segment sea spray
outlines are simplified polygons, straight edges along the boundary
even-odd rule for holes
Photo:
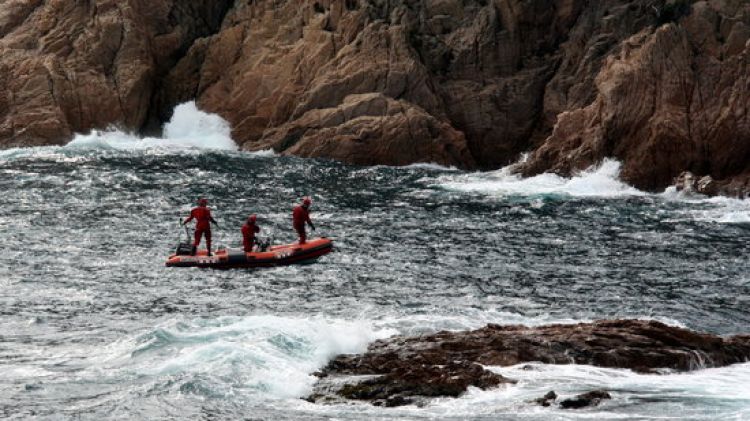
[[[138,377],[146,377],[157,383],[161,379],[178,377],[191,384],[201,382],[201,389],[220,396],[238,388],[245,393],[266,395],[270,398],[296,398],[308,393],[315,379],[311,374],[326,364],[329,359],[338,354],[362,352],[373,340],[391,335],[396,331],[387,329],[374,329],[369,323],[318,318],[299,318],[260,315],[243,317],[225,317],[184,321],[173,320],[133,338],[128,338],[111,347],[114,353],[96,362],[98,366],[110,366],[120,373],[136,373]]]
[[[681,209],[675,213],[679,215],[674,219],[687,219],[710,222],[733,224],[745,224],[750,223],[750,199],[740,199],[721,196],[709,197],[694,193],[686,193],[677,191],[675,187],[669,187],[659,196],[669,203],[681,204],[690,203],[695,205],[689,209]]]
[[[613,160],[606,159],[599,165],[590,168],[570,178],[563,177],[550,173],[546,173],[526,178],[512,172],[514,165],[508,166],[496,171],[477,173],[441,176],[434,185],[448,190],[483,194],[500,197],[515,196],[533,197],[537,196],[607,197],[638,196],[647,194],[624,183],[618,179],[620,171],[620,163]]]
[[[172,118],[164,125],[163,137],[144,137],[116,128],[101,130],[93,130],[88,133],[76,134],[70,142],[63,146],[53,146],[22,148],[13,148],[0,151],[0,160],[27,159],[50,159],[60,162],[75,162],[83,159],[80,152],[133,151],[155,151],[162,155],[173,153],[184,153],[197,150],[218,151],[235,151],[239,149],[231,137],[231,128],[228,122],[217,115],[204,112],[198,109],[194,102],[186,102],[175,107]],[[275,156],[272,150],[266,150],[248,154],[248,156]]]
[[[171,120],[165,124],[163,138],[141,137],[115,129],[101,131],[95,130],[88,134],[76,135],[72,141],[65,146],[69,148],[90,148],[124,150],[131,150],[161,148],[191,148],[221,150],[236,150],[237,146],[231,138],[231,129],[228,123],[218,115],[204,112],[198,109],[194,102],[186,102],[175,107]]]
[[[216,114],[209,114],[198,109],[194,101],[177,105],[170,121],[164,125],[164,138],[169,140],[183,142],[194,147],[213,149],[236,150],[237,146],[231,138],[231,128],[228,122]]]
[[[662,200],[667,202],[690,203],[696,206],[690,209],[677,210],[674,220],[691,220],[735,224],[750,223],[750,200],[724,197],[708,197],[698,194],[688,194],[676,191],[675,187],[670,187],[660,194],[650,194],[639,190],[619,180],[621,164],[614,160],[606,159],[601,163],[571,177],[562,177],[556,174],[546,173],[531,177],[525,178],[513,172],[513,165],[495,171],[475,173],[445,174],[427,181],[430,186],[437,187],[448,191],[483,195],[501,200],[508,198],[530,198],[532,206],[541,206],[540,199],[560,198],[616,198],[641,197],[650,200]]]
[[[356,167],[332,161],[269,157],[199,148],[89,149],[50,147],[16,150],[19,159],[0,157],[0,193],[6,201],[0,227],[5,252],[0,254],[0,272],[4,368],[0,376],[0,406],[18,418],[150,419],[247,418],[282,420],[315,419],[566,419],[652,419],[657,418],[750,419],[750,403],[739,394],[749,381],[746,365],[729,366],[717,376],[706,370],[684,375],[637,376],[627,385],[619,381],[634,374],[624,370],[565,372],[563,366],[521,366],[507,374],[522,381],[516,386],[483,392],[472,390],[457,399],[430,400],[425,407],[381,408],[364,405],[316,405],[303,401],[314,372],[335,353],[362,350],[369,340],[391,333],[416,334],[444,329],[469,329],[491,323],[532,324],[642,317],[673,321],[695,330],[727,335],[746,332],[750,325],[747,247],[750,236],[744,223],[717,223],[701,219],[717,198],[665,198],[657,194],[578,196],[563,178],[555,193],[543,195],[509,174],[449,172],[430,168]],[[294,241],[290,220],[291,204],[303,193],[316,197],[313,216],[319,231],[334,238],[338,250],[312,265],[247,271],[174,270],[163,265],[181,232],[175,222],[194,197],[209,194],[221,225],[214,234],[239,240],[239,228],[249,212],[258,213],[264,235],[274,230],[278,242]],[[609,388],[614,398],[598,407],[571,413],[527,403],[554,388],[563,397],[585,391],[577,386]],[[441,182],[492,181],[494,176],[520,193],[482,192],[446,189]]]

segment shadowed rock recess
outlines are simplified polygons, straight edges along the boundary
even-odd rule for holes
[[[475,0],[339,0],[335,1],[223,0],[142,0],[71,2],[55,0],[10,0],[0,8],[0,146],[63,143],[75,133],[115,125],[131,130],[153,131],[169,117],[174,104],[195,98],[206,111],[219,113],[233,125],[233,137],[247,150],[274,148],[278,153],[337,159],[360,164],[405,164],[424,161],[470,168],[496,168],[516,161],[522,152],[533,152],[517,170],[527,176],[547,171],[570,174],[612,156],[623,162],[622,179],[640,188],[654,190],[665,187],[683,171],[716,179],[717,193],[745,195],[750,187],[750,70],[750,4],[742,0]]]
[[[613,320],[588,323],[547,325],[538,327],[489,325],[478,330],[461,332],[443,332],[415,337],[394,337],[373,342],[365,353],[357,355],[338,355],[318,374],[320,378],[308,400],[316,402],[337,402],[343,399],[367,400],[376,405],[397,406],[417,402],[426,397],[458,396],[470,386],[486,389],[516,382],[488,370],[483,366],[507,366],[530,362],[553,364],[584,364],[613,368],[624,368],[651,374],[724,366],[747,361],[750,357],[750,335],[739,335],[726,338],[699,333],[653,321],[631,320]],[[595,404],[610,397],[606,392],[595,391],[559,403],[563,408],[574,408]],[[558,397],[552,392],[536,402],[543,405]]]

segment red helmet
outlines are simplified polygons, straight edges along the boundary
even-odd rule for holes
[[[208,205],[208,199],[204,198],[199,198],[198,200],[198,204],[201,206],[205,206]]]
[[[312,200],[309,196],[305,196],[302,201],[303,206],[310,206],[312,202]]]
[[[257,218],[257,217],[254,213],[247,218],[247,223],[250,224],[254,224],[256,222]]]

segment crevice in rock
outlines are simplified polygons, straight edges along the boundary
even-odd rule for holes
[[[171,71],[188,53],[197,40],[215,35],[221,30],[224,20],[234,7],[238,6],[234,0],[192,0],[187,2],[178,2],[173,3],[168,15],[171,26],[186,32],[185,37],[172,55],[164,58],[162,64],[157,61],[149,100],[149,107],[144,121],[139,130],[141,134],[160,134],[162,125],[171,118],[173,108],[185,98],[171,98],[164,92],[164,81]],[[197,87],[199,81],[195,80],[193,84]],[[189,22],[193,20],[198,22]]]

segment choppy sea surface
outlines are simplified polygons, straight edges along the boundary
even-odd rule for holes
[[[520,380],[516,386],[486,391],[471,390],[459,399],[435,399],[425,407],[378,408],[366,404],[318,405],[302,401],[314,382],[312,374],[336,354],[365,351],[368,342],[391,335],[477,328],[489,323],[533,325],[612,318],[644,318],[722,335],[750,332],[750,202],[737,199],[689,197],[671,191],[649,195],[617,181],[619,164],[611,160],[569,179],[547,174],[522,180],[506,170],[472,173],[431,165],[400,167],[358,167],[325,160],[310,160],[236,151],[225,122],[185,104],[177,109],[162,138],[144,139],[113,130],[78,136],[67,146],[0,151],[0,194],[4,204],[0,219],[0,417],[14,419],[342,419],[562,420],[573,419],[649,419],[750,420],[750,363],[680,374],[657,376],[586,366],[493,367],[502,374]],[[239,246],[241,223],[250,212],[258,214],[262,234],[281,244],[295,240],[290,221],[292,204],[304,195],[312,195],[316,234],[334,238],[336,251],[313,265],[230,271],[166,268],[163,264],[182,234],[177,218],[186,216],[198,195],[207,197],[221,228],[214,231],[214,244]],[[573,412],[528,403],[552,389],[563,397],[599,388],[608,389],[614,398],[597,407]]]

